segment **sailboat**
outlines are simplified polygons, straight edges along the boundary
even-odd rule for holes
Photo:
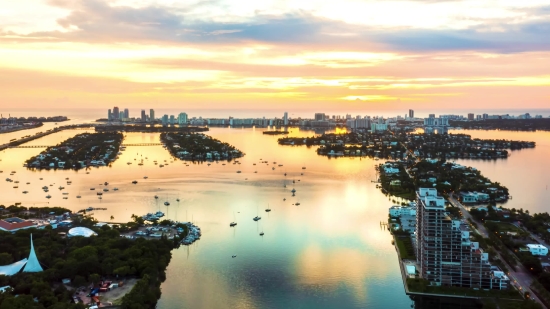
[[[261,217],[259,217],[258,215],[252,219],[255,221],[257,221],[261,219]]]
[[[230,223],[230,227],[233,227],[237,225],[238,224],[234,221]],[[235,213],[233,213],[234,215],[234,220],[236,220],[235,217]]]
[[[271,208],[270,210],[269,205],[268,203],[268,208],[264,210],[266,211],[264,212],[271,212]]]

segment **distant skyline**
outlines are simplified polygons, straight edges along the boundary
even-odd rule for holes
[[[175,2],[166,0],[20,0],[3,3],[0,14],[0,109],[90,108],[107,109],[116,106],[128,108],[137,117],[140,109],[222,111],[256,110],[271,114],[275,111],[304,114],[313,111],[332,113],[362,111],[396,111],[397,115],[413,110],[533,110],[550,107],[550,5],[547,0],[514,1],[462,0],[434,1],[428,0],[372,1],[368,0],[316,1],[234,1],[224,0]]]

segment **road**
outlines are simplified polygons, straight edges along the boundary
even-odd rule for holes
[[[498,258],[506,265],[509,270],[507,274],[511,281],[522,293],[526,291],[530,293],[532,299],[541,304],[543,308],[547,308],[533,292],[530,287],[535,278],[522,264],[518,262],[515,270],[504,260],[499,251],[495,250]],[[455,207],[459,207],[465,219],[471,219],[473,223],[477,221],[470,215],[470,214],[466,208],[451,195],[448,199],[451,204]],[[472,226],[472,229],[484,238],[488,238],[488,232],[484,225],[478,222],[477,227]],[[499,248],[499,250],[509,250],[506,248]],[[509,252],[511,256],[516,256],[511,252]]]

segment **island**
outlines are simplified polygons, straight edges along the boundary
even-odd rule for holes
[[[268,135],[282,135],[289,134],[289,132],[287,131],[273,130],[269,130],[271,131],[263,131],[263,134]]]
[[[349,132],[340,134],[332,133],[322,134],[318,136],[308,137],[284,137],[277,140],[280,145],[291,146],[299,146],[304,145],[309,147],[314,146],[319,146],[317,150],[318,154],[330,157],[351,156],[364,156],[382,158],[402,158],[406,150],[401,144],[398,138],[390,132],[370,133]]]
[[[135,215],[133,221],[124,224],[99,222],[92,217],[57,207],[30,208],[12,205],[6,208],[0,206],[1,215],[0,224],[4,231],[0,231],[0,269],[3,273],[0,277],[0,286],[4,290],[0,295],[0,308],[52,308],[83,309],[91,305],[112,306],[109,308],[155,308],[161,294],[160,285],[166,278],[165,271],[171,259],[171,250],[178,248],[189,231],[185,224],[164,220],[147,228]],[[158,231],[149,237],[146,233],[138,232],[147,229]]]
[[[118,156],[123,137],[122,133],[118,132],[106,132],[104,133],[83,133],[74,136],[53,147],[49,147],[38,155],[27,160],[25,164],[27,168],[38,169],[78,169],[85,168],[89,166],[104,166],[113,162]]]
[[[483,130],[500,130],[523,131],[550,131],[550,118],[532,118],[528,119],[487,119],[476,121],[460,121],[450,120],[449,125],[453,127],[459,127],[464,129]]]
[[[230,160],[242,157],[244,153],[228,143],[224,143],[210,136],[200,133],[162,133],[160,137],[161,140],[173,157],[183,160],[202,161],[209,160]]]

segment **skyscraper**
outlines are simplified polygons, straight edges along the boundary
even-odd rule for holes
[[[163,114],[162,120],[162,124],[163,126],[167,126],[168,125],[169,117],[169,116],[165,114],[164,116]]]
[[[409,110],[409,118],[414,118],[414,110],[410,109]]]
[[[482,289],[507,289],[509,282],[508,277],[499,269],[489,263],[489,256],[479,247],[479,243],[470,241],[469,228],[458,219],[452,219],[446,211],[444,198],[437,195],[437,190],[433,188],[421,188],[417,191],[416,232],[416,255],[420,276],[436,286],[449,286],[468,287]]]
[[[315,113],[315,120],[317,121],[321,121],[325,120],[325,114],[323,113]]]
[[[141,110],[141,122],[146,122],[146,114],[145,110]]]
[[[288,112],[285,112],[284,115],[283,120],[284,126],[287,126],[289,124],[288,119]]]
[[[125,108],[124,111],[124,118],[130,118],[129,115],[129,109]]]
[[[150,109],[150,122],[154,122],[155,120],[155,113],[154,109]]]
[[[474,119],[474,114],[472,113],[468,113],[468,119],[469,121],[473,121]]]
[[[118,119],[121,120],[124,118],[124,113],[125,112],[121,111],[119,113]]]
[[[115,106],[113,110],[113,119],[119,119],[120,116],[118,115],[120,115],[119,108]]]
[[[175,125],[175,117],[174,115],[170,115],[170,125],[173,126]]]
[[[179,126],[182,126],[187,124],[188,120],[188,115],[185,113],[183,112],[178,115],[178,122]]]
[[[112,113],[111,109],[108,109],[108,119],[109,121],[112,120]]]

